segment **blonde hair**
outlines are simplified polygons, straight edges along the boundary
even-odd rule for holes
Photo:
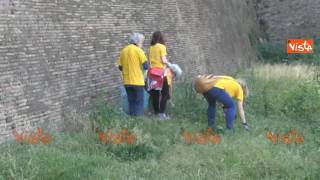
[[[193,81],[193,85],[195,89],[198,93],[202,94],[208,91],[214,86],[218,79],[218,77],[217,79],[214,75],[210,74],[212,75],[199,75],[195,77]]]
[[[245,80],[243,79],[239,79],[241,78],[235,80],[239,83],[243,90],[245,98],[246,97],[250,96],[249,95],[249,89],[247,84]]]

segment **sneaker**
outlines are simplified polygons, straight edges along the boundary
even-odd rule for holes
[[[172,118],[167,114],[165,114],[167,120],[170,120]]]
[[[168,120],[168,118],[166,114],[164,113],[159,113],[159,116],[160,120],[164,121]]]

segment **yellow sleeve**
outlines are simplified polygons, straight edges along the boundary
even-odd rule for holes
[[[167,56],[167,51],[166,46],[162,45],[160,47],[160,57]]]
[[[147,60],[147,58],[143,50],[141,49],[140,48],[138,54],[139,52],[139,59],[141,64],[144,64]]]
[[[244,100],[244,93],[242,88],[240,87],[238,91],[237,90],[236,98],[237,100],[242,101]]]

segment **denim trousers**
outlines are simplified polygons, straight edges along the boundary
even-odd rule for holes
[[[129,85],[125,85],[125,88],[127,93],[129,108],[129,115],[134,116],[140,116],[144,115],[144,86]]]
[[[213,87],[213,88],[208,91],[209,92],[204,93],[204,97],[205,97],[209,105],[208,108],[208,123],[209,127],[214,128],[215,128],[216,124],[215,125],[216,106],[216,102],[219,102],[223,104],[224,108],[226,124],[227,129],[233,129],[233,125],[236,115],[237,110],[235,102],[225,90],[219,88]]]

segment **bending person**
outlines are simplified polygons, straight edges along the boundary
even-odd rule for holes
[[[225,114],[226,126],[228,130],[233,130],[233,126],[237,111],[237,106],[238,108],[240,117],[244,128],[248,129],[249,127],[246,120],[243,106],[244,98],[248,97],[249,91],[246,83],[244,80],[238,79],[237,80],[229,76],[200,75],[194,79],[194,85],[197,92],[203,94],[209,104],[208,109],[208,126],[212,128],[216,128],[215,116],[216,112],[216,102],[219,102],[223,104]],[[237,102],[237,104],[235,103],[234,98]]]

